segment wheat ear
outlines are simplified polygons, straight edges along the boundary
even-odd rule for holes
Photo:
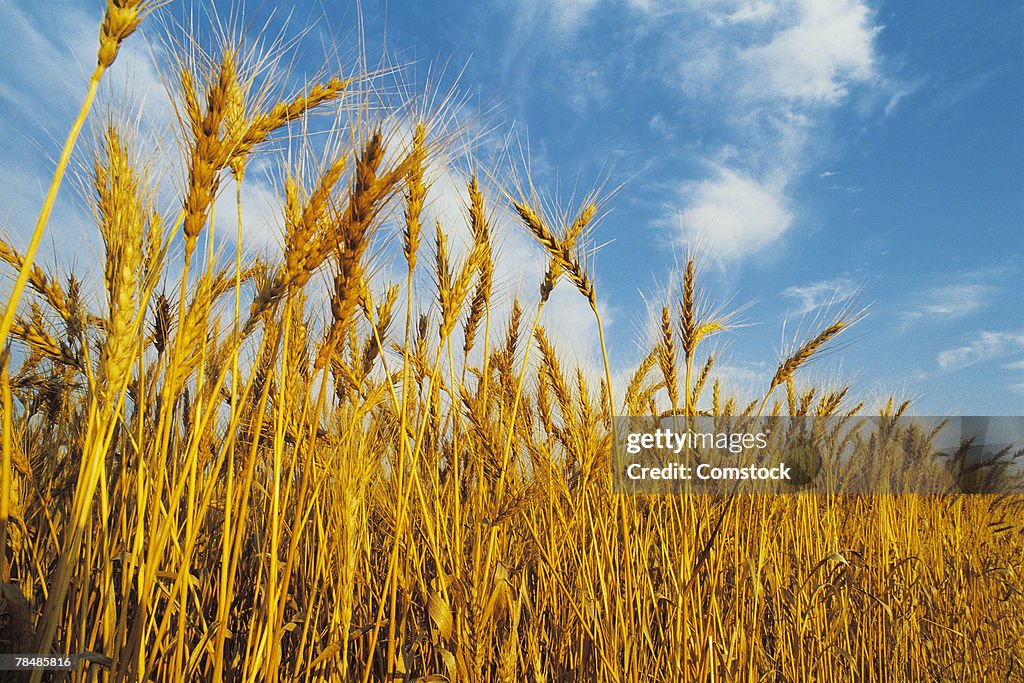
[[[766,403],[775,389],[789,380],[800,367],[808,361],[830,341],[850,325],[849,321],[837,320],[823,330],[816,336],[806,343],[781,363],[771,381],[767,392],[760,404],[757,414],[759,418]]]
[[[662,308],[660,329],[661,337],[657,355],[658,363],[662,373],[673,413],[678,409],[678,376],[676,362],[676,348],[669,309],[667,306]]]

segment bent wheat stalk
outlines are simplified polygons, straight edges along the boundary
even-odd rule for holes
[[[767,402],[776,388],[787,382],[802,365],[809,361],[811,357],[823,348],[828,342],[839,334],[852,323],[841,319],[834,322],[805,344],[780,364],[770,383],[768,391],[760,403],[756,418],[760,417]]]

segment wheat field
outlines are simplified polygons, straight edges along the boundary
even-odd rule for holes
[[[604,336],[586,245],[599,211],[597,200],[547,210],[527,183],[501,184],[501,168],[464,174],[464,226],[430,223],[431,169],[445,162],[452,137],[430,108],[371,109],[338,120],[333,152],[313,165],[317,173],[287,172],[279,195],[283,253],[272,258],[207,249],[217,195],[230,194],[241,204],[247,165],[283,134],[301,142],[305,120],[373,89],[375,73],[327,73],[291,99],[277,100],[254,86],[252,55],[230,39],[181,57],[170,74],[184,177],[173,207],[166,211],[130,126],[90,115],[93,100],[120,47],[157,6],[147,0],[109,0],[88,92],[32,234],[0,241],[0,257],[12,279],[1,327],[3,446],[0,480],[0,649],[5,652],[81,654],[73,681],[1024,681],[1024,524],[1019,497],[1010,495],[625,495],[614,493],[609,469],[615,415],[857,416],[865,411],[848,386],[808,386],[800,372],[859,317],[845,311],[791,350],[752,403],[732,396],[719,376],[709,340],[732,327],[732,318],[707,305],[697,258],[687,258],[678,293],[662,308],[656,343],[616,387],[605,347],[627,342]],[[97,297],[82,280],[50,274],[34,259],[79,132],[87,124],[99,130],[88,177],[91,208],[106,253]],[[597,319],[604,365],[598,374],[568,364],[539,320],[555,286],[573,289]],[[510,302],[495,281],[499,211],[514,217],[547,261],[535,289]],[[395,281],[382,280],[380,243],[396,254]],[[878,413],[894,420],[912,407],[893,398]],[[415,283],[429,283],[424,297],[408,296]],[[394,133],[396,119],[407,121],[408,136]]]

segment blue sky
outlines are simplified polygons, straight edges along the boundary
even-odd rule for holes
[[[478,2],[363,2],[362,25],[371,62],[386,52],[414,88],[442,64],[441,89],[453,86],[468,96],[461,115],[479,112],[497,141],[513,131],[517,150],[528,147],[533,181],[542,192],[568,203],[596,185],[614,189],[591,241],[602,248],[591,259],[618,369],[637,361],[650,326],[648,309],[675,280],[689,245],[698,244],[709,294],[720,302],[747,306],[739,319],[750,324],[719,340],[727,373],[737,384],[767,381],[782,353],[843,305],[869,310],[840,348],[809,369],[809,379],[848,379],[868,401],[889,391],[917,399],[918,414],[1020,414],[1024,403],[1024,93],[1024,11],[1019,2],[1004,0],[983,3],[847,0],[485,0]],[[63,137],[80,94],[82,75],[92,60],[101,2],[0,0],[0,121],[3,127],[0,219],[16,243],[25,242],[53,149],[51,140]],[[350,54],[358,13],[351,2],[295,3],[291,28],[317,19],[296,64],[315,68],[323,40],[336,35]],[[593,361],[594,329],[566,291],[551,322],[577,341],[575,350],[583,363]],[[115,67],[112,90],[142,89],[159,102],[146,48],[134,46]],[[48,250],[83,259],[77,245],[91,239],[68,206],[66,223],[53,231]],[[249,1],[246,15],[264,18],[274,4]],[[512,241],[507,248],[512,258],[530,245]],[[176,1],[163,10],[180,17],[183,6]]]

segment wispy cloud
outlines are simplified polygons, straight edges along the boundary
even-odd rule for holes
[[[534,24],[534,27],[542,26],[560,33],[572,33],[579,29],[581,25],[587,18],[598,3],[598,0],[520,0],[519,19],[526,23]]]
[[[770,370],[766,363],[732,364],[728,362],[715,365],[715,375],[721,382],[725,395],[733,396],[740,401],[749,401],[764,394],[766,378],[770,378]]]
[[[592,64],[582,62],[572,67],[569,74],[570,86],[567,96],[572,107],[579,113],[584,113],[595,105],[603,104],[608,101],[610,94],[609,88],[604,79],[600,70]]]
[[[959,80],[937,81],[930,84],[927,111],[930,115],[940,117],[955,116],[963,116],[963,103],[976,97],[1000,78],[1013,73],[1017,66],[1011,63],[998,65],[980,73],[973,73],[969,76],[959,78]]]
[[[672,13],[683,28],[690,26],[683,40],[673,42],[686,83],[695,84],[704,79],[712,86],[720,85],[720,79],[726,75],[733,86],[719,93],[729,95],[736,104],[755,101],[782,101],[802,105],[833,105],[838,103],[858,84],[870,82],[878,78],[878,59],[873,41],[881,28],[874,24],[871,11],[864,0],[758,0],[751,2],[691,2],[659,5],[660,10]],[[704,65],[693,73],[693,65]]]
[[[855,296],[858,290],[858,286],[851,278],[843,277],[816,282],[802,286],[791,286],[783,291],[783,296],[799,300],[801,306],[795,311],[795,315],[802,315],[821,308],[841,303],[849,300]]]
[[[66,116],[71,114],[76,99],[80,100],[88,74],[86,69],[95,58],[96,33],[99,17],[94,20],[73,3],[48,3],[36,5],[1,2],[0,19],[5,27],[4,40],[0,42],[0,57],[4,66],[0,73],[0,102],[10,108],[10,113],[45,128],[58,123]],[[40,21],[39,10],[46,6],[46,22]]]
[[[778,4],[767,0],[754,0],[754,1],[740,3],[740,7],[726,17],[727,23],[739,23],[764,21],[777,15],[779,11]]]
[[[1024,349],[1024,331],[1013,332],[1007,331],[981,331],[975,339],[964,345],[940,352],[937,357],[937,362],[940,368],[945,371],[958,370],[977,363],[996,359]]]
[[[903,315],[904,326],[924,319],[945,320],[961,318],[986,308],[1000,291],[998,287],[985,284],[953,284],[931,288],[920,294],[912,308]]]
[[[554,20],[560,27],[575,27],[582,21],[597,4],[597,0],[552,0],[549,4],[551,13]]]

